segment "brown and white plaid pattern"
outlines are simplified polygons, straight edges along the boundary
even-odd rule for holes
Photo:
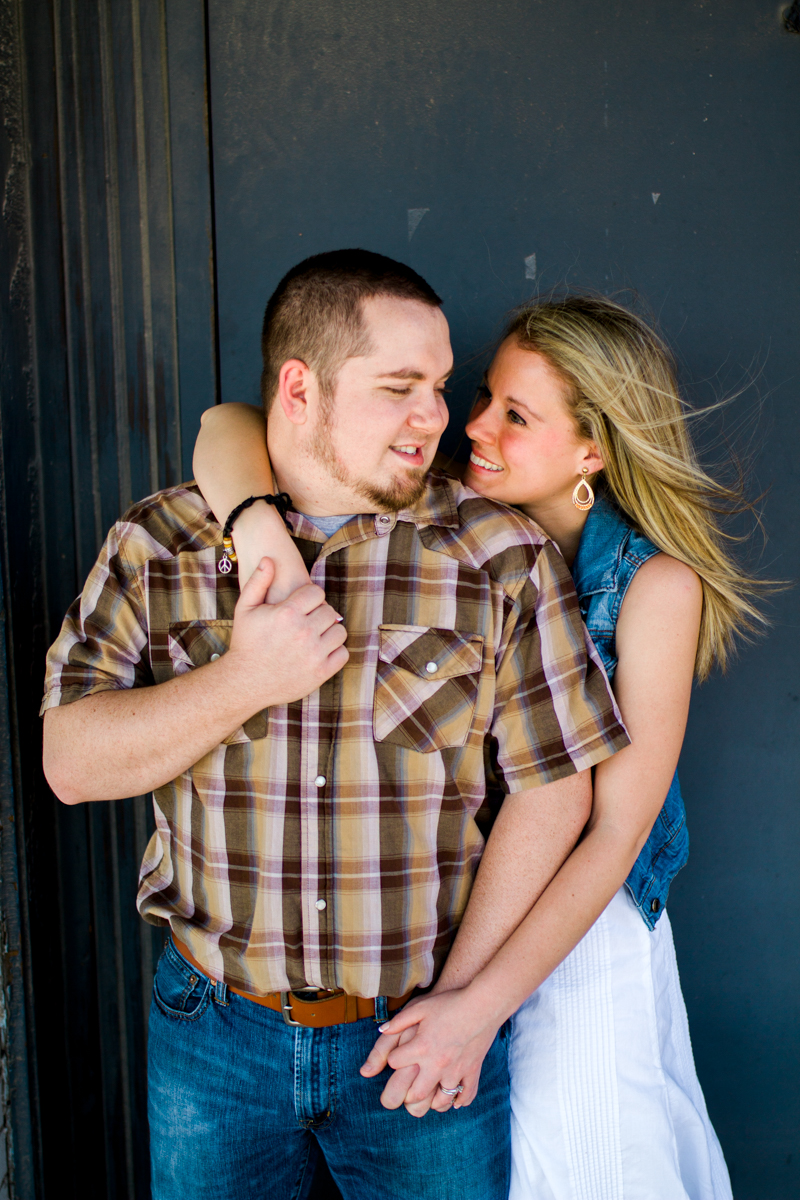
[[[346,621],[350,661],[334,678],[301,702],[261,711],[183,775],[154,793],[156,830],[142,862],[138,906],[145,920],[169,924],[211,974],[256,994],[305,986],[339,987],[359,996],[400,995],[435,978],[465,907],[484,842],[479,827],[501,795],[547,783],[599,762],[627,743],[601,667],[582,624],[572,583],[560,554],[535,526],[515,512],[492,504],[436,471],[416,508],[390,517],[356,516],[327,540],[306,518],[292,513],[295,536],[313,576]],[[221,533],[194,484],[168,489],[134,506],[116,525],[49,654],[43,710],[104,690],[151,685],[200,667],[228,648],[238,588],[236,574],[220,575]]]

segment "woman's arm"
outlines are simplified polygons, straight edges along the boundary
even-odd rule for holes
[[[219,523],[223,526],[230,512],[243,500],[252,495],[262,495],[276,491],[266,446],[266,424],[262,413],[252,406],[236,403],[225,403],[204,412],[194,452],[193,467],[197,484]],[[233,538],[239,565],[240,588],[248,580],[263,556],[271,557],[275,566],[275,577],[268,594],[268,603],[279,603],[292,592],[309,582],[309,576],[301,557],[276,510],[263,501],[242,512],[234,525]]]
[[[417,1036],[389,1053],[388,1064],[397,1069],[419,1063],[419,1071],[410,1089],[405,1071],[390,1079],[386,1091],[391,1107],[404,1102],[416,1116],[433,1107],[446,1108],[446,1098],[436,1089],[445,1072],[448,1086],[463,1079],[466,1087],[458,1102],[468,1104],[476,1092],[481,1062],[499,1027],[563,960],[600,915],[628,875],[663,804],[678,759],[687,718],[702,605],[701,583],[691,569],[662,553],[638,570],[623,604],[617,628],[618,666],[614,683],[617,700],[633,742],[596,768],[593,809],[585,835],[528,913],[519,910],[518,888],[515,913],[508,910],[509,863],[514,864],[523,813],[497,826],[490,836],[462,925],[433,996],[415,1003],[387,1025],[391,1035],[418,1024]],[[498,929],[497,910],[516,929],[502,944],[485,934]],[[370,1075],[390,1047],[379,1042],[368,1062]]]

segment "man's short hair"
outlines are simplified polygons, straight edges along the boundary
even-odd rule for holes
[[[360,249],[346,249],[315,255],[302,261],[284,276],[267,304],[262,331],[263,370],[261,380],[262,399],[267,413],[277,392],[280,369],[288,359],[298,358],[315,373],[324,399],[332,398],[338,373],[346,359],[370,352],[363,317],[362,301],[372,297],[387,296],[420,302],[433,307],[441,306],[441,299],[419,274],[406,265],[379,254]]]

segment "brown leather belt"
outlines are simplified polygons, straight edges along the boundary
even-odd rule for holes
[[[336,991],[309,999],[304,998],[293,992],[274,992],[263,996],[252,994],[229,984],[228,990],[254,1003],[281,1013],[285,1022],[290,1025],[300,1025],[313,1028],[321,1028],[343,1023],[350,1023],[362,1018],[375,1016],[375,1000],[350,995],[342,991]],[[205,977],[215,982],[206,969],[196,959],[185,944],[173,934],[172,940],[179,953]],[[413,995],[415,988],[403,997],[387,999],[387,1010],[393,1012],[403,1006]]]

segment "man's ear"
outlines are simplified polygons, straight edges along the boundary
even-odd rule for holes
[[[306,364],[298,359],[289,359],[280,368],[277,398],[287,419],[294,424],[301,425],[305,423],[308,417],[307,391],[313,379],[312,373]]]

